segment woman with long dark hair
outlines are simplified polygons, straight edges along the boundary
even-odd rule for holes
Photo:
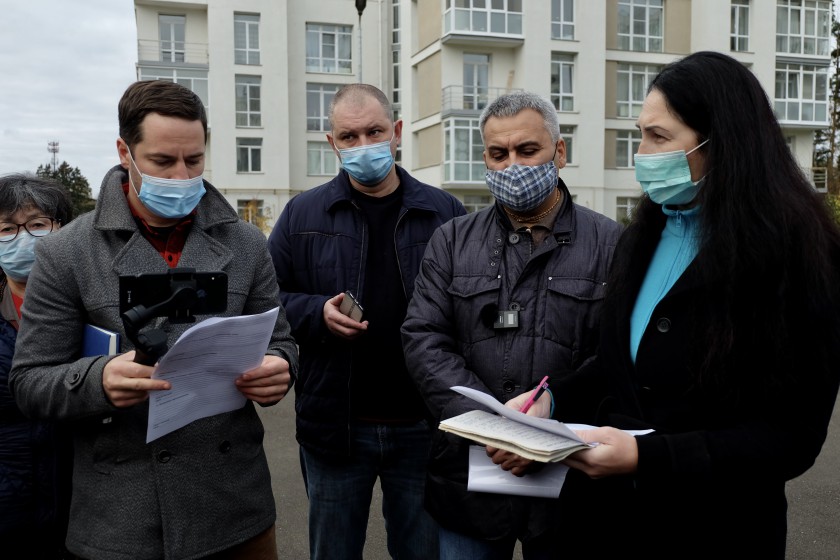
[[[601,345],[594,365],[553,382],[557,419],[608,426],[580,433],[598,446],[575,454],[565,461],[572,469],[564,492],[571,521],[580,520],[600,538],[571,531],[593,558],[619,553],[643,558],[784,558],[786,538],[785,483],[811,468],[825,440],[840,380],[840,232],[790,152],[766,95],[756,77],[738,61],[719,53],[697,52],[665,67],[651,84],[637,124],[643,135],[635,162],[637,179],[646,192],[617,247],[601,323]],[[616,428],[650,428],[653,433],[634,437]]]

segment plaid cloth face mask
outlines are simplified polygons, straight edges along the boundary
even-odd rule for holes
[[[526,212],[537,208],[557,186],[558,178],[558,171],[552,159],[544,164],[533,166],[514,164],[505,169],[497,171],[487,170],[485,177],[487,186],[495,198],[508,209],[517,212]]]

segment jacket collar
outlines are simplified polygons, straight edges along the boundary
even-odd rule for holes
[[[399,166],[394,165],[403,191],[402,204],[403,208],[427,211],[436,213],[437,209],[427,195],[424,189],[424,185]],[[346,171],[342,168],[336,177],[328,183],[327,193],[324,198],[325,210],[331,213],[338,204],[350,204],[352,199],[352,191],[353,187]]]
[[[94,227],[98,230],[117,230],[136,231],[137,227],[130,210],[127,199],[121,186],[129,179],[126,171],[121,165],[117,165],[107,172],[102,182],[94,213]],[[238,220],[237,214],[217,189],[205,180],[204,184],[206,192],[198,204],[193,227],[206,230],[223,223],[232,223]]]

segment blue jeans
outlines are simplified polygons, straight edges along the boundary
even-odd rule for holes
[[[435,560],[438,555],[438,526],[423,508],[426,468],[432,434],[424,421],[411,425],[391,425],[353,422],[350,435],[351,455],[349,462],[337,464],[323,460],[300,447],[302,471],[309,501],[310,560],[362,560],[372,493],[378,477],[382,489],[388,551],[392,558],[399,560]]]
[[[440,560],[512,560],[516,540],[515,536],[507,539],[493,541],[477,539],[441,528],[439,533],[440,543]],[[548,560],[560,558],[562,554],[562,540],[558,537],[552,544],[543,540],[539,543],[522,543],[522,555],[524,560]]]

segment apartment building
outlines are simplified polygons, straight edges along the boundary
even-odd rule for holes
[[[524,89],[540,93],[555,104],[567,145],[568,165],[561,173],[577,202],[619,220],[627,219],[641,192],[633,174],[633,157],[641,137],[635,126],[649,80],[668,62],[698,50],[714,50],[730,54],[753,70],[769,94],[790,146],[806,172],[817,179],[815,188],[824,188],[817,170],[811,169],[813,131],[828,125],[831,0],[366,0],[135,0],[138,43],[137,79],[171,79],[192,88],[207,105],[210,127],[206,176],[245,217],[269,231],[287,201],[296,194],[322,183],[338,171],[338,162],[324,136],[329,127],[327,111],[332,95],[344,84],[362,81],[379,86],[394,101],[395,117],[405,120],[398,161],[419,179],[450,191],[472,211],[493,203],[486,188],[478,116],[487,103],[504,92]]]

